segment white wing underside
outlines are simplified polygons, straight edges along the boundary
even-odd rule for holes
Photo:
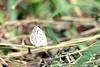
[[[46,46],[47,44],[47,39],[45,33],[37,26],[35,26],[32,31],[31,35],[30,36],[30,40],[33,45],[38,46]]]

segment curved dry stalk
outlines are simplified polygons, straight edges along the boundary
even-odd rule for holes
[[[5,24],[1,25],[4,27],[8,25],[13,25],[26,24],[35,22],[40,23],[47,23],[47,22],[52,24],[56,24],[60,23],[58,24],[62,23],[66,23],[66,21],[70,21],[83,22],[81,23],[86,22],[88,22],[93,25],[95,24],[90,23],[95,21],[91,18],[86,18],[72,17],[63,17],[60,19],[64,21],[58,21],[52,20],[38,19],[32,18],[34,19],[28,19],[22,20],[10,21],[6,21]]]
[[[100,30],[100,27],[96,27],[94,28],[83,32],[79,35],[83,36],[91,34]]]
[[[94,39],[100,38],[100,35],[99,34],[94,36],[89,37],[81,38],[70,40],[71,41],[62,42],[58,44],[50,46],[39,47],[33,46],[22,45],[14,44],[0,43],[0,45],[2,45],[14,47],[27,48],[31,48],[35,51],[42,51],[50,49],[60,48],[69,46],[73,46],[78,45],[74,43],[77,43],[87,41],[96,40]]]

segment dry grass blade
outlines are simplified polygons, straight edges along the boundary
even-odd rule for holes
[[[78,39],[73,39],[74,40],[66,41],[66,42],[63,42],[59,44],[57,44],[52,46],[46,46],[46,47],[35,47],[35,46],[27,46],[28,45],[6,44],[6,43],[0,43],[0,45],[11,46],[13,47],[31,48],[34,49],[34,51],[43,51],[43,50],[48,50],[48,49],[62,48],[62,47],[66,47],[66,46],[73,46],[78,44],[74,44],[74,43],[84,42],[84,41],[91,41],[91,40],[95,40],[95,39],[100,38],[100,35],[99,34],[94,36],[91,36],[92,37],[78,38]],[[72,44],[72,45],[71,45]],[[73,44],[74,44],[74,45]]]

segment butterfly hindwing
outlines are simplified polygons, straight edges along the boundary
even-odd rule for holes
[[[30,40],[33,45],[38,46],[43,46],[47,45],[47,39],[45,34],[44,31],[37,26],[35,26],[32,31],[32,32],[30,36]]]

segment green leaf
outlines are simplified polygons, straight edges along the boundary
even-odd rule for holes
[[[47,25],[44,30],[45,30],[45,32],[48,38],[52,40],[55,44],[59,43],[58,36],[59,35],[55,34],[51,26],[49,25]]]
[[[15,39],[17,33],[17,29],[12,29],[10,28],[6,30],[8,32],[6,34],[8,38],[13,39]]]
[[[38,3],[42,1],[40,0],[26,0],[26,2],[34,4],[34,3]]]
[[[100,41],[97,42],[92,45],[87,49],[82,52],[82,54],[83,54],[73,66],[74,67],[81,67],[81,65],[90,59],[90,57],[97,53],[100,53]]]
[[[0,9],[0,24],[2,24],[4,20],[4,15],[2,11]]]
[[[86,44],[81,42],[82,43],[78,43],[78,47],[81,49],[83,49],[87,47]]]
[[[12,8],[13,6],[16,2],[16,0],[7,0],[7,7],[9,14],[9,20],[16,20],[17,18],[17,13],[16,9],[13,10]]]
[[[51,0],[54,4],[56,7],[57,11],[62,12],[62,11],[66,11],[67,7],[67,1],[65,0]]]
[[[51,0],[51,1],[54,5],[56,8],[52,15],[52,17],[53,17],[60,13],[61,15],[65,15],[66,14],[67,15],[70,11],[69,10],[73,8],[75,5],[70,4],[65,0]]]
[[[11,53],[11,48],[0,47],[0,51],[5,55],[7,55],[10,51]]]

